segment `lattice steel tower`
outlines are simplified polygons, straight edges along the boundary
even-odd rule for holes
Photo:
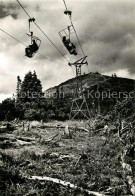
[[[84,57],[77,61],[73,63],[69,63],[70,66],[75,66],[76,70],[76,82],[77,82],[75,90],[75,97],[72,101],[71,109],[70,113],[70,117],[68,118],[73,119],[79,115],[84,117],[85,118],[90,119],[90,113],[86,99],[86,98],[83,92],[82,83],[81,73],[81,69],[83,65],[88,65],[87,61],[86,60],[87,56]]]

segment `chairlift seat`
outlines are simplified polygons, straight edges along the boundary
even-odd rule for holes
[[[41,42],[42,41],[38,38],[34,36],[32,36],[32,42],[34,42],[34,43],[28,46],[25,50],[25,55],[30,58],[31,58],[38,52]]]

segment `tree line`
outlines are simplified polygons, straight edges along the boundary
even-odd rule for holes
[[[23,80],[21,80],[20,76],[17,76],[17,82],[16,95],[12,98],[5,99],[0,105],[0,120],[12,120],[16,118],[23,120],[41,120],[46,121],[52,119],[61,120],[65,120],[69,119],[71,104],[72,96],[70,92],[66,90],[65,96],[57,96],[48,98],[45,97],[42,89],[42,85],[40,80],[39,80],[35,71],[32,73],[30,70],[25,76]],[[107,97],[103,99],[101,97],[93,98],[89,97],[87,101],[90,112],[92,119],[99,115],[110,115],[109,120],[117,120],[117,118],[125,119],[126,118],[134,113],[135,105],[135,96],[132,98],[126,98],[122,97],[118,98]],[[99,85],[95,85],[89,89],[95,93],[102,94],[102,92],[107,92],[111,93],[116,92],[116,93],[123,92],[135,92],[135,86],[133,80],[129,80],[121,79],[116,77],[112,77],[107,81]],[[76,88],[71,85],[73,79],[66,82],[70,88]],[[58,91],[62,91],[63,85],[60,85]],[[82,118],[78,114],[77,118]],[[82,79],[86,76],[82,75]],[[59,95],[59,92],[55,94]],[[84,94],[86,93],[84,90]],[[90,80],[91,82],[91,77]]]
[[[68,105],[66,100],[64,99],[61,100],[56,97],[56,98],[45,99],[42,87],[41,81],[39,80],[35,71],[32,73],[30,70],[25,76],[23,82],[20,77],[21,76],[17,76],[17,82],[16,95],[12,98],[8,98],[3,101],[0,105],[0,120],[12,120],[16,118],[17,118],[21,120],[27,119],[25,120],[40,120],[47,121],[48,119],[52,119],[63,120],[68,119],[69,114],[70,110],[70,104]]]

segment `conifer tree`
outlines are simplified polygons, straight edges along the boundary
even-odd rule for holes
[[[17,102],[18,100],[20,95],[21,87],[21,81],[20,76],[17,76],[17,86],[16,90]]]
[[[42,90],[42,86],[40,81],[37,77],[37,75],[35,71],[34,72],[33,74],[29,71],[25,76],[21,86],[21,98],[23,103],[30,102],[38,102],[42,95],[43,95]]]

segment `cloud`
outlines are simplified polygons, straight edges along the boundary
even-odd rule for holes
[[[133,19],[135,16],[135,2],[131,0],[127,1],[122,0],[118,1],[92,1],[90,8],[90,12],[83,16],[83,22],[82,20],[84,34],[82,30],[80,36],[81,37],[84,47],[89,55],[88,60],[89,58],[89,64],[91,64],[91,69],[94,70],[96,69],[101,72],[105,72],[116,71],[120,69],[124,69],[128,70],[131,74],[135,74],[134,65],[134,55],[133,55],[135,47],[135,42],[134,37],[135,31],[135,27]]]
[[[0,1],[0,18],[3,18],[9,15],[10,15],[15,19],[17,19],[18,12],[18,8],[19,6],[14,2],[7,1],[7,4],[4,3],[4,1]]]
[[[135,15],[135,2],[132,0],[87,0],[69,0],[67,3],[68,8],[72,10],[72,19],[83,48],[88,58],[89,67],[90,71],[98,71],[102,73],[107,73],[109,74],[115,72],[120,76],[134,77],[135,73],[134,65],[135,63],[135,57],[134,53],[135,49],[135,39],[134,41],[135,29],[134,21]],[[11,94],[15,92],[16,86],[16,79],[17,75],[20,75],[22,79],[29,70],[38,72],[37,74],[43,85],[43,89],[47,89],[49,87],[54,86],[74,76],[71,69],[68,65],[68,63],[52,44],[48,40],[34,24],[31,24],[31,30],[35,33],[33,34],[42,40],[39,52],[41,54],[37,54],[31,59],[24,56],[25,47],[16,41],[0,31],[0,41],[1,45],[0,50],[0,93]],[[69,18],[64,13],[65,8],[61,0],[36,0],[32,1],[28,0],[20,0],[20,1],[31,16],[36,18],[36,22],[69,61],[73,62],[82,56],[82,54],[74,34],[71,38],[76,45],[79,56],[75,57],[69,55],[60,38],[58,32],[66,27],[70,24]],[[15,37],[26,45],[30,45],[30,40],[26,33],[28,33],[28,18],[26,14],[14,0],[7,1],[3,0],[0,0],[0,28],[1,28]],[[51,59],[59,64],[54,63],[46,58],[46,56]],[[82,71],[82,72],[86,71],[85,66]]]

